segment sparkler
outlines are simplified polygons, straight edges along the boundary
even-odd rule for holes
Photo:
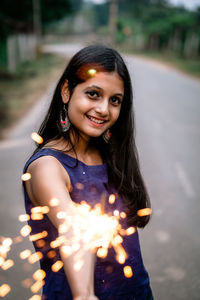
[[[101,203],[97,204],[93,208],[87,203],[83,201],[79,204],[74,203],[77,213],[71,216],[64,211],[57,212],[57,218],[63,221],[58,229],[59,237],[50,243],[51,250],[48,251],[47,256],[51,259],[57,256],[54,248],[62,247],[63,254],[67,257],[75,253],[76,260],[73,267],[75,271],[79,271],[83,267],[84,263],[83,256],[84,250],[90,250],[96,253],[99,258],[105,258],[108,254],[108,250],[111,246],[115,249],[117,263],[125,264],[127,258],[127,254],[122,245],[124,237],[135,233],[135,227],[131,227],[124,229],[120,223],[120,219],[126,219],[126,213],[122,211],[114,210],[112,214],[108,214],[104,212],[104,205],[106,200],[103,196]],[[13,259],[7,259],[7,255],[10,250],[13,243],[20,243],[25,237],[29,236],[29,240],[37,243],[38,249],[45,246],[44,238],[48,236],[48,232],[45,230],[39,233],[31,234],[32,228],[26,224],[20,230],[20,236],[13,238],[0,238],[0,268],[5,271],[14,265]],[[58,206],[60,201],[56,197],[49,200],[49,206],[39,206],[31,208],[31,214],[22,214],[17,218],[21,222],[25,222],[31,220],[42,220],[45,214],[48,214],[50,208]],[[33,279],[28,278],[22,281],[22,286],[30,289],[35,295],[28,300],[37,300],[42,298],[37,293],[45,283],[46,272],[40,269],[33,274]],[[19,256],[22,260],[26,260],[31,264],[33,264],[41,259],[44,255],[39,251],[32,253],[28,248],[20,252]],[[11,291],[11,287],[5,282],[0,288],[0,296],[5,297]],[[128,278],[133,277],[133,272],[131,266],[125,265],[123,268],[124,276]],[[54,272],[58,272],[63,266],[63,262],[58,259],[51,267]],[[148,215],[152,212],[150,208],[141,209],[136,213],[141,217]],[[34,132],[31,137],[38,143],[42,143],[42,138]],[[22,181],[26,181],[31,179],[31,173],[26,173],[21,176]],[[111,205],[115,203],[116,198],[114,194],[109,195],[108,203]],[[69,230],[73,233],[70,239],[66,239],[66,234]],[[77,183],[79,190],[83,189],[82,183]]]

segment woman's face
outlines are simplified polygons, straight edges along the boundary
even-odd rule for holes
[[[119,116],[123,99],[124,93],[124,85],[123,81],[119,75],[115,72],[112,73],[104,72],[97,73],[91,78],[82,83],[81,83],[76,86],[70,99],[66,96],[66,92],[68,88],[66,82],[63,86],[62,91],[62,98],[64,103],[68,103],[68,115],[71,122],[79,131],[81,135],[87,138],[93,137],[97,137],[101,135],[109,128],[115,123]]]

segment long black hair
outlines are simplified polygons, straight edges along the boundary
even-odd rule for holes
[[[63,137],[66,139],[73,150],[74,146],[70,138],[69,132],[63,133],[61,129],[58,125],[60,117],[60,112],[63,107],[63,102],[61,96],[61,90],[64,83],[67,79],[70,95],[72,95],[74,88],[80,83],[88,79],[88,70],[92,68],[98,71],[111,72],[117,72],[124,82],[124,96],[119,117],[111,129],[112,137],[107,145],[101,137],[92,138],[92,142],[99,150],[104,160],[107,164],[109,184],[114,185],[120,195],[128,205],[128,219],[130,224],[140,227],[144,227],[149,221],[150,216],[138,217],[137,210],[150,207],[150,200],[140,171],[138,154],[135,142],[135,132],[132,89],[131,81],[129,73],[123,59],[117,51],[102,45],[92,45],[84,48],[74,55],[68,64],[56,86],[52,101],[47,114],[38,132],[43,138],[43,143],[37,146],[37,149],[42,147],[48,142]]]

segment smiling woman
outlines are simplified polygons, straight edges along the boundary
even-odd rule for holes
[[[126,66],[120,54],[113,49],[100,45],[93,45],[82,49],[72,58],[60,79],[55,90],[49,110],[38,132],[44,138],[24,167],[24,172],[30,173],[30,179],[24,183],[24,190],[26,211],[30,216],[28,223],[31,229],[32,237],[39,236],[45,231],[46,235],[38,240],[32,239],[36,250],[40,255],[41,268],[45,273],[45,281],[43,281],[43,299],[54,300],[91,300],[95,299],[106,300],[153,300],[148,274],[144,267],[141,255],[137,227],[143,227],[148,223],[151,210],[149,198],[140,171],[134,136],[134,119],[132,103],[132,90],[130,77]],[[45,215],[37,219],[34,214],[35,210],[41,211],[42,207],[48,207]]]

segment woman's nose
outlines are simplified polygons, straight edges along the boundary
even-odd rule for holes
[[[101,114],[103,116],[107,116],[108,114],[109,108],[109,104],[107,99],[104,100],[100,101],[102,102],[99,102],[95,109],[96,111],[96,113]]]

